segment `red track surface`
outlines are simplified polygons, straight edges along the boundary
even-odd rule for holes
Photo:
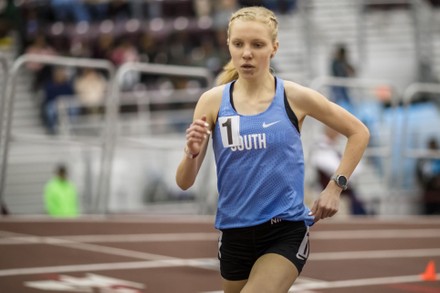
[[[217,232],[213,227],[213,219],[208,217],[168,216],[140,217],[128,216],[111,216],[107,217],[87,217],[69,220],[55,220],[43,217],[12,217],[0,218],[0,293],[72,292],[121,292],[170,293],[221,292],[221,279],[218,271],[217,250]],[[320,222],[311,229],[311,256],[302,274],[289,292],[351,293],[358,292],[393,293],[397,292],[440,293],[440,218],[411,217],[395,219],[360,219],[340,218]],[[421,275],[431,260],[437,265],[434,281],[423,281]]]

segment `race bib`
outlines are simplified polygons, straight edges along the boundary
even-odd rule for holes
[[[225,117],[219,117],[219,123],[222,141],[224,147],[231,147],[240,145],[240,117],[238,116],[227,116]]]

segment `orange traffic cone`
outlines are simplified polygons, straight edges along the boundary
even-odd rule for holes
[[[423,281],[436,281],[437,279],[435,266],[435,262],[432,260],[430,261],[429,261],[424,272],[420,276]]]

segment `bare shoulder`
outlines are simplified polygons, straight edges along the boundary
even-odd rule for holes
[[[219,108],[221,101],[223,90],[225,86],[223,85],[219,85],[221,86],[216,86],[204,92],[201,96],[198,102],[198,105],[205,107],[205,106],[209,106],[215,108]]]
[[[286,92],[286,94],[289,100],[291,99],[300,100],[305,99],[309,99],[312,94],[312,96],[318,94],[317,92],[308,87],[292,81],[285,81],[284,85]]]
[[[311,115],[313,111],[320,107],[324,106],[328,103],[328,99],[321,94],[314,90],[306,86],[290,81],[285,81],[285,87],[286,95],[290,105],[297,115],[299,120],[304,119],[306,115]]]
[[[197,103],[196,110],[195,108],[194,118],[197,119],[206,114],[208,123],[214,124],[216,118],[220,107],[223,92],[225,85],[219,85],[221,86],[216,86],[204,92],[201,96]]]
[[[304,86],[301,85],[295,82],[287,80],[284,81],[284,86],[286,93],[288,96],[300,94],[304,87]]]

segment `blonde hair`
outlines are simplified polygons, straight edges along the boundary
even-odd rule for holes
[[[233,14],[232,15],[229,21],[227,33],[227,39],[229,44],[230,33],[232,26],[233,22],[238,19],[249,21],[257,21],[267,25],[271,32],[272,42],[275,43],[278,37],[278,22],[276,17],[274,13],[270,10],[263,7],[257,6],[250,7],[245,7],[240,9]],[[218,76],[216,81],[217,85],[225,84],[234,80],[238,79],[238,73],[233,64],[231,59],[223,68],[223,70]]]

